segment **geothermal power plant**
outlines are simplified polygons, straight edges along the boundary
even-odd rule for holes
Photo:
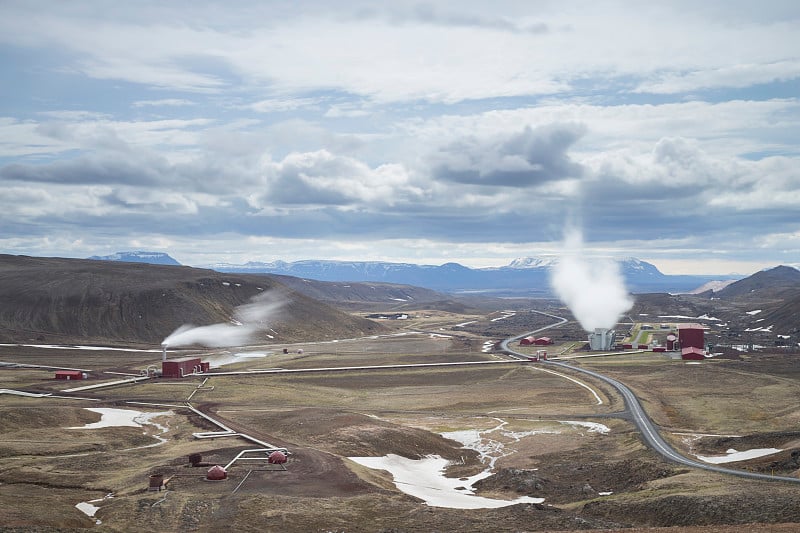
[[[594,351],[599,351],[610,350],[613,348],[615,337],[615,329],[595,328],[594,332],[590,333],[588,337],[590,349]]]

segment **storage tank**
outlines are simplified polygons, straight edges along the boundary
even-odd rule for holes
[[[287,462],[287,457],[283,452],[276,450],[271,453],[268,457],[268,464],[282,464]]]
[[[207,480],[223,480],[227,478],[227,472],[222,466],[218,465],[214,465],[208,470],[207,475]]]

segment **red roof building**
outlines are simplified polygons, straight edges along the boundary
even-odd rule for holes
[[[169,378],[181,378],[189,374],[203,371],[203,364],[200,358],[194,357],[185,357],[187,358],[172,359],[170,360],[162,361],[162,377]]]
[[[702,351],[705,347],[704,338],[704,334],[705,328],[699,324],[678,324],[678,337],[680,348],[683,349],[690,347],[694,347]]]
[[[57,370],[55,373],[55,379],[60,380],[80,380],[84,379],[84,375],[81,371],[73,370]]]
[[[548,337],[542,337],[534,339],[533,344],[536,345],[549,345],[553,344],[553,341]]]
[[[681,356],[683,360],[702,360],[706,359],[704,350],[697,348],[693,347],[681,348]]]
[[[529,336],[521,339],[519,344],[521,345],[519,346],[526,346],[534,344],[535,338],[531,336]]]

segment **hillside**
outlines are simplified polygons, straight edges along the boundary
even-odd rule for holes
[[[457,313],[479,312],[472,303],[467,303],[466,299],[415,286],[385,283],[355,282],[329,282],[279,275],[270,275],[269,277],[292,289],[316,300],[328,303],[337,308],[355,311],[400,311],[420,309],[434,309]]]
[[[715,293],[715,297],[724,299],[746,301],[751,300],[755,302],[770,300],[781,300],[794,293],[800,294],[800,270],[787,266],[778,266],[754,274],[729,285],[722,290]]]
[[[336,338],[380,333],[383,327],[371,321],[355,317],[289,289],[266,276],[225,274],[203,269],[124,262],[0,255],[0,342],[33,342],[86,343],[94,342],[158,344],[174,330],[184,324],[205,325],[230,322],[237,307],[250,303],[252,298],[269,293],[287,301],[266,325],[274,340],[283,341]]]

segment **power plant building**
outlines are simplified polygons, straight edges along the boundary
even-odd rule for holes
[[[697,348],[701,350],[705,349],[704,334],[705,328],[699,324],[678,324],[678,339],[681,349],[691,347]]]
[[[207,372],[209,368],[209,362],[202,362],[200,358],[196,357],[187,357],[185,358],[173,359],[162,361],[162,377],[167,378],[181,378],[186,375],[194,373]]]
[[[597,351],[603,351],[612,350],[615,338],[615,330],[600,328],[596,328],[593,333],[590,333],[588,337],[590,350]]]
[[[680,348],[682,360],[700,360],[705,359],[705,347],[704,334],[705,328],[699,324],[678,324],[678,344]]]
[[[86,374],[81,371],[71,370],[57,370],[55,373],[55,379],[60,380],[81,380],[87,378]]]

